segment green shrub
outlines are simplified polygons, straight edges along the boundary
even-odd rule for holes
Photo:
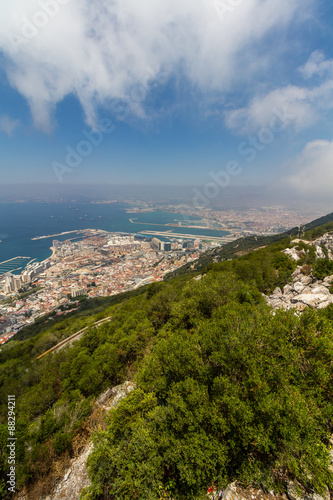
[[[53,447],[53,448],[55,452],[58,456],[62,454],[64,451],[72,449],[71,448],[71,435],[67,433],[59,432],[54,436]]]
[[[328,259],[317,259],[313,266],[313,271],[312,269],[313,276],[321,280],[328,276],[333,274],[333,262]]]
[[[282,489],[278,471],[297,479],[302,483],[319,490],[333,479],[328,469],[329,457],[326,446],[329,430],[327,423],[333,419],[332,395],[333,340],[330,321],[311,310],[299,318],[291,312],[279,312],[273,317],[265,306],[255,308],[246,302],[242,304],[235,302],[219,305],[210,318],[201,320],[196,328],[188,331],[180,328],[165,329],[152,351],[146,358],[137,378],[140,387],[111,414],[108,430],[96,437],[95,450],[90,460],[91,489],[87,498],[98,498],[102,492],[112,498],[124,500],[132,495],[139,500],[161,498],[160,491],[169,491],[172,498],[193,499],[203,498],[208,486],[213,483],[222,488],[229,482],[238,480],[246,484],[265,484],[268,488]]]

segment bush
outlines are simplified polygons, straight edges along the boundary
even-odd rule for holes
[[[313,266],[313,276],[321,280],[328,276],[333,274],[333,262],[328,259],[317,259]]]
[[[308,264],[304,264],[301,268],[301,271],[304,275],[309,276],[311,274],[312,266]]]
[[[62,454],[64,451],[72,449],[71,448],[71,435],[67,434],[68,433],[59,432],[54,436],[53,447],[53,448],[55,452],[58,456]]]
[[[333,475],[328,471],[329,457],[326,446],[329,430],[327,424],[333,420],[332,389],[333,340],[330,321],[310,310],[299,319],[291,312],[278,312],[272,317],[265,305],[255,308],[247,302],[240,304],[235,301],[218,306],[210,317],[199,321],[198,327],[188,331],[179,327],[164,328],[163,333],[144,363],[136,380],[140,387],[111,414],[108,430],[97,437],[95,450],[90,460],[91,489],[88,498],[98,498],[101,493],[115,499],[124,500],[133,496],[139,500],[161,499],[161,491],[170,492],[171,498],[203,499],[208,486],[213,483],[222,488],[235,479],[247,484],[264,484],[268,488],[282,489],[280,472],[318,490],[333,480]]]

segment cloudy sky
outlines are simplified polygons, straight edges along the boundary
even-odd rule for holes
[[[333,190],[333,3],[328,0],[12,0],[0,0],[0,138],[2,183],[107,184],[171,184],[203,186],[225,180],[236,186],[275,186],[281,189],[293,189],[299,193],[330,196]]]

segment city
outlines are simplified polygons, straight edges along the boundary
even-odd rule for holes
[[[217,243],[204,243],[198,239],[193,241],[174,238],[167,242],[159,239],[107,232],[102,230],[83,230],[84,238],[79,241],[75,239],[63,241],[53,240],[51,257],[42,262],[30,262],[19,276],[7,271],[2,282],[2,292],[0,306],[0,344],[6,342],[25,326],[33,323],[37,318],[52,312],[57,316],[65,315],[79,304],[79,299],[109,296],[134,289],[147,284],[162,280],[165,275],[183,265],[197,259],[202,251],[217,245]]]

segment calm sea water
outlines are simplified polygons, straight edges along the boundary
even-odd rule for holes
[[[135,233],[146,230],[163,231],[170,229],[162,224],[176,221],[194,219],[187,215],[158,212],[131,214],[124,210],[129,207],[123,204],[113,204],[105,205],[86,203],[63,204],[33,203],[13,203],[9,204],[0,204],[0,256],[0,262],[19,256],[34,258],[40,261],[48,258],[51,254],[50,248],[53,238],[31,241],[33,237],[55,234],[67,231],[82,229],[102,229],[110,231]],[[223,236],[228,232],[183,228],[173,228],[175,233],[206,235],[211,236]],[[60,240],[64,240],[76,236],[74,234],[55,238]],[[139,223],[158,224],[152,226]],[[128,220],[133,219],[134,224]]]

